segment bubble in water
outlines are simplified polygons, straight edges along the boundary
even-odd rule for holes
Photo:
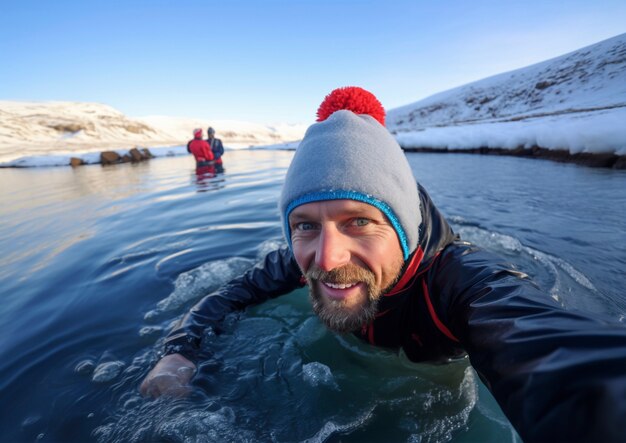
[[[88,359],[82,361],[77,364],[74,370],[77,374],[87,375],[92,373],[95,367],[95,363],[92,360]]]
[[[326,385],[338,390],[339,388],[335,380],[329,367],[319,362],[313,362],[303,365],[302,369],[303,373],[303,379],[312,386],[316,387],[320,385]]]
[[[108,382],[116,378],[119,374],[124,366],[124,363],[120,361],[115,361],[111,362],[108,362],[98,365],[94,371],[92,378],[92,381],[99,383],[103,383]]]

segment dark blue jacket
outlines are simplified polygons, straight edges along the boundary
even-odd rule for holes
[[[221,158],[224,153],[224,148],[221,139],[214,138],[210,138],[206,140],[207,142],[210,146],[217,164],[222,164],[222,162]]]

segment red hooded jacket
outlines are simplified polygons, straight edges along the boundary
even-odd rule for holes
[[[212,161],[214,157],[210,147],[208,143],[200,138],[195,138],[189,142],[187,146],[188,151],[193,154],[197,163],[201,162]]]

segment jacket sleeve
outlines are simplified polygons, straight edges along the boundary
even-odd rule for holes
[[[224,150],[223,145],[221,139],[215,139],[215,148],[213,152],[214,152],[216,161],[219,157],[220,159],[224,152]]]
[[[195,305],[179,322],[167,336],[164,345],[164,355],[175,353],[179,353],[195,362],[196,357],[204,331],[207,327],[215,327],[227,314],[290,292],[304,285],[301,278],[301,273],[291,252],[286,246],[268,254],[265,259],[250,269],[241,276],[234,279],[214,292],[206,296]]]
[[[469,356],[471,364],[492,393],[504,412],[525,442],[572,441],[601,442],[626,441],[626,327],[613,320],[604,319],[600,316],[565,309],[546,293],[542,291],[524,274],[519,272],[496,256],[467,244],[458,243],[446,248],[431,275],[431,283],[439,294],[437,311],[456,337],[460,339]]]

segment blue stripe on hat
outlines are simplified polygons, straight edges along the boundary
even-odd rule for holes
[[[321,201],[330,200],[339,200],[344,199],[353,200],[369,204],[377,208],[387,217],[398,236],[403,253],[404,260],[407,260],[409,256],[409,248],[406,234],[400,222],[390,207],[384,202],[367,195],[354,191],[347,191],[339,190],[337,191],[327,191],[310,193],[293,200],[287,207],[285,211],[285,229],[287,240],[291,249],[293,250],[291,240],[291,232],[289,224],[289,216],[293,209],[304,204]]]

